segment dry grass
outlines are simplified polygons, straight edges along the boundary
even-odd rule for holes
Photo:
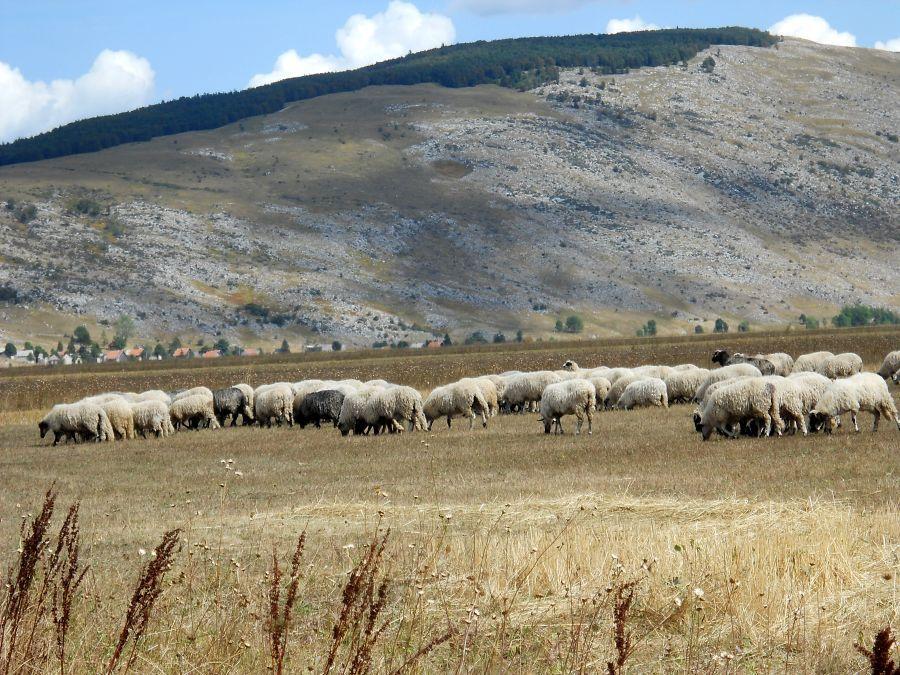
[[[692,429],[687,406],[665,410],[600,413],[593,437],[545,437],[533,416],[496,418],[486,432],[439,428],[429,434],[343,439],[333,430],[245,429],[180,434],[170,439],[50,448],[39,444],[31,411],[6,412],[0,439],[0,562],[13,563],[20,522],[54,479],[61,500],[80,501],[81,564],[91,566],[74,600],[65,651],[65,672],[99,672],[110,664],[136,583],[164,532],[181,527],[181,541],[134,654],[134,671],[260,672],[283,662],[284,673],[311,669],[331,672],[468,670],[567,671],[660,672],[864,672],[870,667],[853,642],[870,647],[877,632],[898,624],[900,557],[900,434],[888,425],[851,436],[701,442]],[[589,349],[649,361],[673,361],[688,349],[706,353],[710,344],[659,343],[628,344],[461,354],[270,363],[249,374],[256,381],[282,369],[377,373],[413,383],[462,371],[466,365],[555,362],[572,355],[591,363]],[[66,376],[66,386],[83,378],[232,377],[227,372],[146,370]],[[868,363],[896,333],[853,337]],[[273,574],[285,551],[295,551],[287,574]],[[826,349],[844,345],[841,333],[819,341]]]

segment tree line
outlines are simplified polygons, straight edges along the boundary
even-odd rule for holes
[[[713,45],[727,44],[770,47],[777,39],[763,31],[738,27],[703,29],[671,29],[609,35],[587,35],[522,38],[475,42],[441,47],[349,71],[303,76],[245,90],[183,97],[131,111],[74,122],[36,136],[0,145],[0,166],[96,151],[126,143],[147,141],[160,136],[220,127],[250,117],[276,112],[289,103],[334,93],[356,91],[368,86],[434,83],[448,87],[464,87],[487,84],[526,89],[557,79],[559,68],[590,67],[601,73],[619,73],[635,68],[676,64]]]

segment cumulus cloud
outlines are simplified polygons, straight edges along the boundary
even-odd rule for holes
[[[612,19],[607,23],[605,31],[608,34],[612,34],[624,32],[631,32],[649,30],[655,30],[660,29],[658,25],[649,22],[645,22],[638,14],[634,18]]]
[[[848,32],[841,32],[832,27],[824,18],[804,13],[789,15],[772,26],[767,30],[772,34],[802,38],[822,44],[852,47],[856,45],[856,39],[854,35]]]
[[[884,42],[880,41],[876,41],[874,48],[880,50],[895,52],[900,52],[900,37],[896,37],[898,38],[891,39]]]
[[[316,54],[302,56],[292,49],[281,54],[276,61],[274,69],[268,73],[254,75],[248,84],[251,88],[288,78],[311,74],[356,68],[389,59],[451,43],[455,40],[455,28],[450,18],[436,13],[423,13],[414,4],[400,0],[392,0],[385,11],[369,17],[363,14],[356,14],[350,17],[343,26],[336,31],[335,38],[341,56]]]
[[[546,13],[568,11],[584,5],[591,4],[600,0],[453,0],[451,5],[453,9],[470,11],[483,16],[502,14],[525,14]]]
[[[155,73],[147,60],[127,51],[104,50],[98,55],[88,72],[74,80],[66,79],[53,80],[49,83],[41,81],[30,81],[16,68],[0,61],[0,142],[12,141],[16,138],[30,136],[78,119],[128,110],[147,104],[153,97]]]

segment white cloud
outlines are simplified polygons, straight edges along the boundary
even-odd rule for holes
[[[571,10],[584,5],[591,4],[601,0],[453,0],[451,5],[452,9],[470,11],[480,15],[516,14],[554,13]]]
[[[880,41],[876,41],[874,48],[880,50],[895,52],[900,52],[900,37],[890,39],[884,42]]]
[[[607,23],[605,33],[612,34],[624,32],[631,32],[649,30],[655,30],[660,29],[658,25],[649,22],[645,22],[638,14],[634,18],[612,19]]]
[[[455,40],[455,28],[451,19],[436,13],[423,13],[414,4],[400,0],[392,0],[385,11],[369,17],[362,14],[356,14],[348,18],[345,25],[336,31],[335,37],[341,56],[316,54],[301,57],[293,48],[279,55],[272,72],[254,75],[249,82],[250,88],[288,78],[317,73],[356,68],[362,66],[451,43]]]
[[[36,134],[78,119],[124,111],[147,104],[153,96],[155,74],[147,60],[127,51],[104,50],[97,57],[88,72],[74,80],[60,79],[49,82],[27,80],[18,69],[0,61],[0,143]]]
[[[767,30],[771,33],[777,35],[797,37],[823,44],[856,47],[856,39],[854,35],[848,32],[840,32],[834,28],[822,17],[801,13],[788,16],[776,23]]]

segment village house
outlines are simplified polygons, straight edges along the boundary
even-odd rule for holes
[[[118,363],[125,362],[128,358],[124,350],[111,350],[104,352],[102,358],[102,362],[106,363],[113,362]]]
[[[181,347],[174,350],[172,354],[172,358],[194,358],[195,355],[193,351],[190,347]]]
[[[202,358],[207,359],[220,358],[222,355],[222,351],[215,349],[207,351],[202,354]]]

